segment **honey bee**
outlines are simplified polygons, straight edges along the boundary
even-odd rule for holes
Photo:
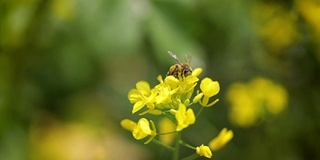
[[[191,75],[192,71],[192,69],[190,65],[191,59],[192,58],[188,55],[185,56],[186,61],[185,63],[181,63],[179,59],[175,54],[170,51],[168,51],[169,55],[174,59],[176,60],[177,64],[171,66],[168,71],[166,76],[168,76],[173,75],[174,77],[179,79],[180,77],[183,78],[187,77],[187,76]]]

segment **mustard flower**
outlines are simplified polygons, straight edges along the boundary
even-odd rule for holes
[[[197,77],[201,74],[203,70],[201,69],[203,68],[198,68],[194,69],[191,75]]]
[[[318,2],[319,1],[309,0],[298,0],[297,2],[298,10],[301,15],[309,26],[318,34],[320,33],[320,17],[317,15],[320,15],[320,6]]]
[[[207,158],[211,158],[212,157],[212,153],[209,147],[208,146],[204,146],[203,143],[201,146],[197,147],[196,148],[196,153],[200,155],[201,156],[203,156]]]
[[[214,151],[216,151],[220,149],[233,138],[233,134],[234,135],[232,130],[227,130],[227,128],[223,128],[220,132],[219,135],[209,142],[209,147]]]
[[[231,105],[231,109],[229,115],[231,122],[239,126],[244,127],[249,127],[253,125],[260,119],[262,119],[267,115],[266,112],[269,112],[274,115],[278,114],[286,108],[288,104],[288,95],[286,89],[282,86],[268,79],[260,77],[253,78],[249,83],[242,83],[238,82],[231,85],[228,90],[227,94],[227,98]]]
[[[246,127],[252,126],[258,120],[259,116],[261,113],[259,105],[256,105],[254,99],[251,95],[251,90],[248,86],[248,85],[241,83],[235,83],[230,86],[227,94],[227,98],[231,105],[231,108],[229,112],[229,118],[232,123],[239,126]]]
[[[212,106],[218,102],[218,99],[217,99],[209,104],[209,99],[219,93],[220,89],[220,87],[219,82],[213,80],[207,77],[203,79],[200,84],[200,88],[202,92],[202,93],[197,92],[197,95],[194,97],[193,102],[195,103],[200,102],[198,103],[204,107],[208,107]]]
[[[176,130],[176,131],[180,131],[187,127],[191,124],[194,124],[195,122],[195,116],[193,110],[190,108],[187,109],[185,105],[181,103],[179,105],[179,109],[176,111],[175,116],[176,119],[178,124]]]
[[[128,96],[129,101],[134,104],[132,111],[132,113],[135,113],[140,110],[145,106],[146,106],[147,104],[148,108],[153,109],[155,108],[154,104],[156,101],[156,97],[157,93],[155,90],[151,89],[149,83],[145,81],[139,81],[136,85],[136,89],[133,89],[129,91]]]
[[[216,81],[214,81],[210,78],[207,77],[205,78],[201,81],[200,88],[202,91],[205,97],[209,97],[209,98],[215,95],[220,91],[220,87],[218,82]]]
[[[141,118],[137,123],[131,120],[127,119],[125,119],[121,121],[121,125],[123,128],[128,130],[132,132],[133,137],[138,140],[142,139],[148,136],[150,136],[150,138],[144,143],[146,144],[150,142],[156,135],[156,129],[154,124],[153,121],[150,121],[150,123],[149,122],[146,118]],[[151,122],[151,127],[150,129],[150,124]]]
[[[253,10],[252,14],[253,18],[253,22],[255,25],[256,31],[263,41],[265,46],[269,49],[271,54],[280,54],[285,52],[281,52],[290,46],[295,43],[299,35],[297,31],[296,24],[296,17],[292,15],[291,11],[287,10],[281,5],[277,3],[257,3],[252,6]],[[313,15],[319,15],[319,14],[312,12]],[[306,1],[308,0],[301,0]],[[300,5],[295,5],[298,6]]]
[[[157,79],[159,80],[160,84],[158,84],[155,88],[157,91],[156,101],[157,107],[161,108],[165,105],[172,103],[172,95],[174,95],[176,93],[177,89],[175,89],[173,90],[168,84],[164,83],[161,75],[159,75]]]
[[[181,93],[186,93],[192,91],[193,91],[194,87],[196,86],[196,82],[199,81],[198,75],[201,74],[202,70],[201,68],[196,68],[192,73],[192,74],[184,78],[179,79],[174,77],[175,76],[167,76],[164,81],[165,81],[166,85],[167,84],[173,89],[179,88],[178,92]]]
[[[160,135],[159,140],[152,141],[163,146],[170,150],[174,151],[174,159],[179,159],[179,149],[178,145],[182,145],[197,150],[191,157],[199,156],[203,156],[207,158],[212,158],[212,150],[221,148],[224,145],[231,139],[233,135],[232,130],[230,135],[230,131],[223,130],[217,137],[210,142],[208,146],[203,145],[196,147],[194,147],[182,141],[180,134],[182,130],[195,123],[196,119],[193,109],[188,107],[195,103],[199,103],[202,107],[200,111],[205,107],[209,107],[215,104],[219,99],[209,103],[210,98],[218,94],[220,87],[218,82],[206,77],[201,81],[200,88],[193,100],[191,98],[193,94],[195,86],[196,86],[199,80],[198,76],[202,73],[202,68],[195,68],[190,75],[189,71],[188,69],[188,74],[176,73],[175,74],[171,67],[169,71],[170,74],[163,79],[160,74],[157,78],[159,84],[152,88],[150,86],[148,82],[144,81],[139,81],[134,89],[130,90],[128,94],[128,99],[133,105],[132,113],[138,112],[146,106],[146,109],[141,113],[139,113],[140,116],[148,113],[154,115],[168,116],[166,118],[162,119],[159,124],[159,129],[161,133],[157,133],[155,125],[153,121],[142,118],[137,122],[127,119],[121,120],[121,126],[125,129],[130,131],[136,140],[140,140],[149,137],[145,144],[146,144],[153,140],[156,135]],[[178,58],[173,53],[169,54],[179,63],[180,63]],[[176,137],[176,147],[174,148],[170,146]],[[172,75],[178,75],[176,77]]]

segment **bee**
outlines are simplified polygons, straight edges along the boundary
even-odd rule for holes
[[[186,61],[185,63],[181,63],[179,59],[175,54],[170,51],[168,51],[169,55],[178,63],[176,64],[171,66],[168,71],[166,76],[170,76],[170,75],[174,76],[174,77],[179,79],[180,77],[183,78],[187,77],[187,76],[191,75],[192,71],[192,69],[190,65],[191,59],[192,58],[188,55],[185,56]]]

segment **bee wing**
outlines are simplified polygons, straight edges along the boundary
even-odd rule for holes
[[[191,62],[191,56],[187,54],[186,56],[185,54],[185,59],[189,65]]]
[[[173,58],[180,64],[181,64],[181,63],[178,57],[176,57],[178,56],[173,53],[174,52],[168,51],[169,55]]]

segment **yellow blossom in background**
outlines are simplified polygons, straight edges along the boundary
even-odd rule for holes
[[[227,93],[227,98],[231,105],[231,108],[229,113],[229,117],[232,123],[236,125],[244,127],[248,127],[253,125],[264,116],[266,115],[265,111],[267,111],[274,115],[278,114],[286,108],[287,106],[288,97],[286,89],[282,86],[277,84],[270,80],[265,78],[257,77],[246,84],[244,83],[235,83],[230,86]]]
[[[298,0],[297,3],[298,9],[302,16],[307,22],[311,27],[313,29],[317,32],[320,37],[320,5],[319,1],[313,0]]]
[[[186,109],[186,106],[184,104],[180,103],[179,106],[179,108],[175,114],[175,117],[178,123],[176,130],[176,131],[180,131],[187,127],[191,124],[194,124],[195,122],[195,116],[193,110],[190,108]]]
[[[176,130],[176,126],[170,119],[166,118],[162,118],[159,122],[159,132],[162,133],[166,133],[171,132]],[[165,135],[160,135],[159,140],[163,143],[167,145],[171,145],[173,143],[174,139],[176,136],[176,134],[163,134]]]
[[[273,114],[278,114],[286,108],[288,104],[288,97],[287,92],[284,87],[283,87],[279,85],[274,85],[272,88],[272,94],[268,94],[266,97],[267,104],[266,106],[268,110],[269,111]]]
[[[311,35],[314,41],[314,46],[316,49],[315,53],[317,58],[318,62],[320,62],[320,15],[320,5],[319,1],[315,0],[297,0],[297,5],[298,11],[300,14],[303,20],[307,23],[311,30]]]
[[[259,108],[253,106],[255,105],[251,98],[251,96],[247,85],[240,83],[235,83],[230,86],[231,89],[229,89],[227,94],[227,98],[231,104],[231,109],[229,112],[229,117],[231,121],[232,122],[237,125],[245,127],[246,126],[250,126],[254,124],[257,120],[259,116],[260,112]]]
[[[102,160],[108,159],[112,156],[112,152],[117,152],[116,150],[106,145],[107,141],[113,140],[109,137],[114,133],[103,133],[106,131],[100,132],[103,130],[94,127],[79,123],[72,123],[64,124],[56,122],[58,124],[51,125],[45,126],[47,127],[34,126],[30,128],[30,146],[28,146],[30,153],[30,159],[63,160],[85,160],[89,159]]]
[[[70,20],[74,18],[75,16],[75,8],[77,4],[78,1],[76,0],[66,0],[68,1],[62,0],[55,0],[53,1],[52,2],[51,7],[53,14],[53,15],[59,19],[64,20]]]
[[[201,156],[203,156],[207,158],[211,158],[212,157],[212,153],[209,147],[208,146],[204,146],[203,143],[201,146],[197,147],[196,148],[196,153],[200,155]]]
[[[214,151],[216,151],[220,149],[226,144],[233,138],[233,134],[234,135],[232,130],[227,130],[227,128],[223,128],[220,132],[218,136],[209,142],[209,147]]]
[[[291,45],[297,40],[298,36],[294,14],[287,10],[279,4],[275,3],[263,3],[259,2],[254,5],[253,9],[252,14],[254,25],[257,31],[257,33],[261,38],[266,46],[272,53],[279,54],[285,49]]]

